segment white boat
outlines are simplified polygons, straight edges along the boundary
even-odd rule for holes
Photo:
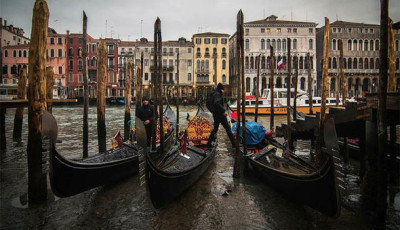
[[[287,88],[274,88],[274,114],[287,114]],[[264,89],[258,103],[258,114],[271,114],[271,94],[270,89]],[[310,108],[309,98],[307,92],[302,90],[298,90],[296,98],[296,111],[304,113],[309,115],[309,106]],[[253,94],[249,96],[246,96],[246,113],[253,114],[255,113],[256,98]],[[321,97],[313,97],[313,112],[314,114],[321,111]],[[326,98],[327,113],[330,106],[336,106],[336,98]],[[294,104],[294,88],[291,88],[291,100],[290,105],[293,106]],[[230,105],[231,109],[236,113],[237,107],[237,101],[236,101]],[[339,100],[339,106],[343,104],[342,101],[342,97]],[[354,99],[350,99],[347,101],[355,101]]]

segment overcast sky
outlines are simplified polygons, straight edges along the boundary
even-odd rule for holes
[[[162,40],[176,40],[180,37],[184,37],[190,40],[193,34],[201,32],[215,32],[233,34],[236,29],[236,16],[239,10],[243,10],[245,22],[259,20],[273,14],[282,20],[308,21],[318,23],[318,27],[324,26],[324,17],[328,17],[332,23],[337,20],[353,22],[361,22],[371,24],[380,24],[380,0],[260,0],[141,0],[47,0],[50,12],[49,25],[59,33],[65,34],[67,29],[72,33],[82,33],[82,11],[84,10],[88,18],[88,34],[95,38],[106,37],[118,38],[125,41],[133,41],[143,36],[153,41],[154,23],[157,17],[161,18],[162,26]],[[10,24],[24,29],[26,37],[30,37],[32,13],[35,0],[0,0],[0,16]],[[397,23],[400,19],[400,0],[389,0],[389,16]]]

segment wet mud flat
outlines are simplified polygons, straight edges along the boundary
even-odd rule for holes
[[[337,219],[331,219],[311,209],[291,201],[271,189],[256,178],[242,176],[239,180],[232,177],[234,159],[232,153],[228,151],[224,143],[225,135],[221,130],[217,157],[209,169],[198,182],[177,200],[161,210],[154,210],[147,199],[145,186],[141,186],[137,175],[116,183],[98,188],[67,198],[58,198],[51,195],[49,190],[49,201],[43,204],[35,205],[28,205],[26,193],[27,185],[26,154],[22,151],[1,159],[1,229],[131,229],[340,229],[369,229],[356,214],[354,210],[342,209],[342,215]]]

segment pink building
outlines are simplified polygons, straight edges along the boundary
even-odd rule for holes
[[[48,29],[47,48],[47,62],[46,66],[49,66],[53,67],[54,77],[54,81],[53,98],[66,98],[66,72],[67,68],[66,35],[64,34],[58,34],[54,29],[50,28]]]
[[[20,69],[23,68],[27,68],[28,66],[28,62],[29,44],[22,44],[20,45],[15,45],[7,46],[3,47],[2,68],[2,84],[17,84],[18,80],[18,74]]]

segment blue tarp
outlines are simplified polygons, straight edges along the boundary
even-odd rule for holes
[[[246,122],[246,137],[247,145],[256,145],[260,143],[264,140],[266,131],[267,131],[263,126],[253,121],[248,121],[250,122]],[[236,123],[234,123],[231,130],[233,134],[236,130]],[[243,127],[241,124],[240,129],[240,136],[243,137]]]

